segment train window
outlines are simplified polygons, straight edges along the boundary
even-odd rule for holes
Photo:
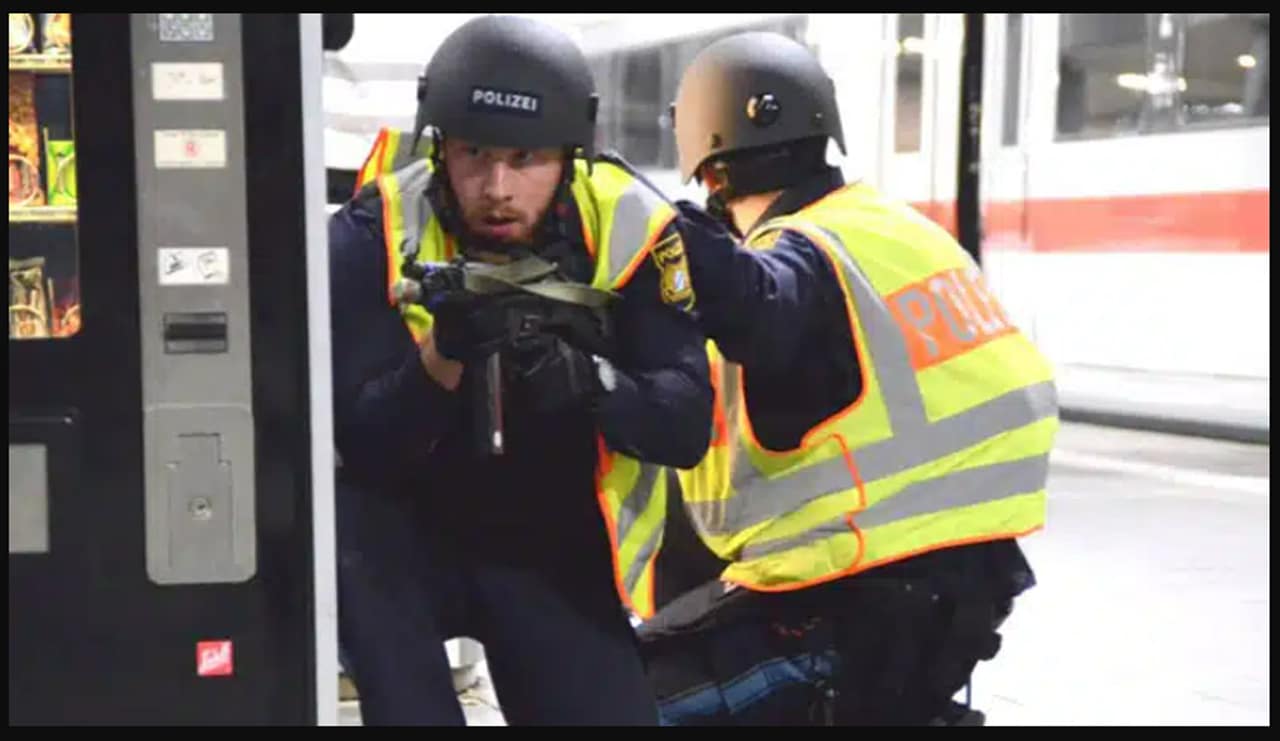
[[[1063,14],[1061,21],[1061,46],[1058,103],[1058,136],[1086,137],[1174,130],[1188,126],[1220,125],[1269,119],[1269,14],[1160,14],[1113,15]]]
[[[597,124],[597,148],[616,150],[635,166],[672,169],[676,167],[676,152],[668,112],[669,104],[674,100],[680,77],[698,52],[716,40],[747,30],[774,31],[803,42],[808,20],[803,17],[790,17],[742,28],[727,29],[683,40],[595,56],[589,59],[598,90],[620,92],[615,95],[603,94]]]
[[[1005,68],[1004,84],[1005,88],[1005,96],[1003,110],[1002,144],[1006,146],[1016,146],[1019,140],[1020,102],[1023,32],[1023,14],[1009,13],[1006,17]]]
[[[1183,120],[1189,123],[1236,120],[1269,117],[1269,14],[1185,14],[1185,33],[1182,78],[1186,80],[1181,96],[1181,109]]]
[[[663,55],[661,49],[647,49],[624,57],[620,60],[621,85],[618,89],[625,91],[625,95],[614,96],[621,115],[616,118],[621,130],[617,132],[626,144],[630,159],[635,162],[659,163],[661,137],[658,122],[669,102],[662,94],[662,69]]]
[[[921,132],[923,87],[924,31],[924,14],[899,14],[897,35],[898,45],[896,58],[895,133],[895,152],[918,152],[921,147]]]
[[[1057,108],[1057,129],[1060,136],[1105,136],[1137,132],[1139,127],[1149,82],[1147,58],[1149,24],[1148,14],[1061,14],[1060,25],[1059,84]]]

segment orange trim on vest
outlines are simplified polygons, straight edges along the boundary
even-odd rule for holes
[[[612,513],[612,509],[606,497],[603,479],[612,469],[612,462],[607,450],[602,434],[597,433],[597,443],[599,458],[596,468],[595,483],[597,503],[605,522],[606,532],[611,546],[610,553],[615,588],[623,605],[634,612],[639,613],[632,601],[630,594],[625,584],[620,559],[620,545],[617,529],[617,523]]]
[[[370,166],[380,162],[382,153],[385,147],[388,136],[387,129],[382,129],[376,138],[374,144],[359,170],[359,179],[354,187],[357,194],[361,188],[381,173],[377,173],[371,176],[369,170]]]
[[[396,301],[393,292],[395,277],[395,268],[399,250],[394,243],[394,230],[390,228],[391,222],[391,206],[392,200],[388,196],[385,186],[385,180],[379,178],[376,183],[381,196],[382,208],[384,242],[386,247],[386,292],[388,303],[392,306],[396,306]]]
[[[748,439],[760,452],[770,456],[781,456],[797,453],[813,443],[814,438],[822,433],[824,429],[856,410],[866,398],[869,386],[866,360],[868,356],[858,331],[860,325],[850,299],[851,289],[847,284],[844,272],[834,252],[836,248],[822,240],[818,235],[787,226],[783,229],[790,229],[811,240],[827,258],[842,289],[842,295],[845,299],[845,309],[861,378],[861,388],[858,396],[849,405],[816,424],[804,435],[799,446],[790,450],[776,451],[765,448],[756,435],[749,414],[749,403],[746,396],[745,369],[739,367],[739,388],[742,395],[742,428]]]
[[[836,434],[832,437],[840,444],[845,462],[855,483],[858,499],[856,510],[846,513],[845,522],[857,539],[857,549],[851,566],[837,572],[813,579],[780,585],[768,586],[753,585],[734,580],[726,580],[739,586],[759,592],[781,592],[794,591],[829,582],[868,569],[870,565],[860,563],[865,552],[865,535],[853,520],[854,516],[867,508],[867,499],[865,485],[852,455],[842,435]]]
[[[710,443],[711,447],[722,447],[730,443],[729,427],[726,414],[723,387],[721,376],[725,371],[725,363],[722,359],[711,362],[710,373],[710,378],[713,389],[713,435]]]
[[[620,287],[628,283],[644,261],[650,254],[653,247],[661,236],[675,219],[674,213],[660,228],[654,230],[643,248],[636,253],[627,266],[619,275],[616,286]],[[613,245],[609,246],[611,250],[617,248]]]
[[[580,216],[579,219],[585,246],[589,256],[594,260],[597,254],[597,246],[595,242],[594,236],[591,232],[588,226],[587,219]]]

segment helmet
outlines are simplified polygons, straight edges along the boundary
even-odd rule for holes
[[[419,82],[415,140],[427,126],[484,145],[530,149],[553,147],[579,150],[588,160],[594,156],[594,132],[598,102],[592,76],[583,53],[567,35],[549,25],[526,18],[511,16],[486,16],[470,20],[451,34],[436,51]]]
[[[705,162],[722,155],[818,138],[833,138],[843,154],[845,147],[833,83],[808,48],[778,33],[748,32],[724,38],[700,52],[683,75],[672,110],[680,172],[683,182],[688,182]]]

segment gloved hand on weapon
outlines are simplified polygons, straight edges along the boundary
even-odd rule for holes
[[[511,316],[522,309],[521,305],[530,303],[529,299],[518,294],[506,295],[480,296],[460,290],[439,295],[433,303],[431,310],[434,318],[433,331],[437,350],[445,357],[462,362],[478,360],[500,350],[512,340]]]
[[[530,298],[519,293],[499,294],[478,294],[467,289],[462,264],[452,264],[448,266],[427,268],[420,279],[420,288],[415,291],[416,300],[431,312],[433,319],[432,331],[437,351],[445,358],[463,362],[480,360],[501,349],[512,337],[512,316],[528,308]]]
[[[535,413],[549,413],[577,406],[592,406],[605,391],[597,364],[597,360],[589,353],[571,344],[557,334],[543,331],[518,339],[509,346],[508,376],[507,381],[512,395],[523,408]]]
[[[421,304],[433,315],[434,350],[442,357],[469,365],[478,380],[473,387],[478,446],[499,454],[502,448],[502,397],[509,393],[531,412],[545,412],[593,402],[606,388],[610,367],[596,356],[612,356],[612,344],[605,305],[614,298],[608,292],[552,279],[555,265],[535,259],[499,266],[474,265],[459,261],[449,265],[405,264],[405,280],[397,284],[397,301]]]

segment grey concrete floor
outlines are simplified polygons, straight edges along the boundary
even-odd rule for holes
[[[1269,724],[1269,447],[1072,424],[1066,424],[1052,459],[1048,528],[1023,542],[1040,583],[1020,599],[1004,629],[1004,647],[994,661],[980,665],[974,675],[973,702],[987,714],[989,725],[1077,725]],[[459,695],[471,724],[502,724],[497,701],[482,665],[477,685]],[[342,710],[343,724],[359,724],[358,706],[348,702]]]
[[[986,711],[991,725],[1059,725],[1269,724],[1269,447],[1066,424],[1053,457],[1048,528],[1024,542],[1040,584],[1021,598],[1006,626],[1003,653],[974,672],[974,703]]]

